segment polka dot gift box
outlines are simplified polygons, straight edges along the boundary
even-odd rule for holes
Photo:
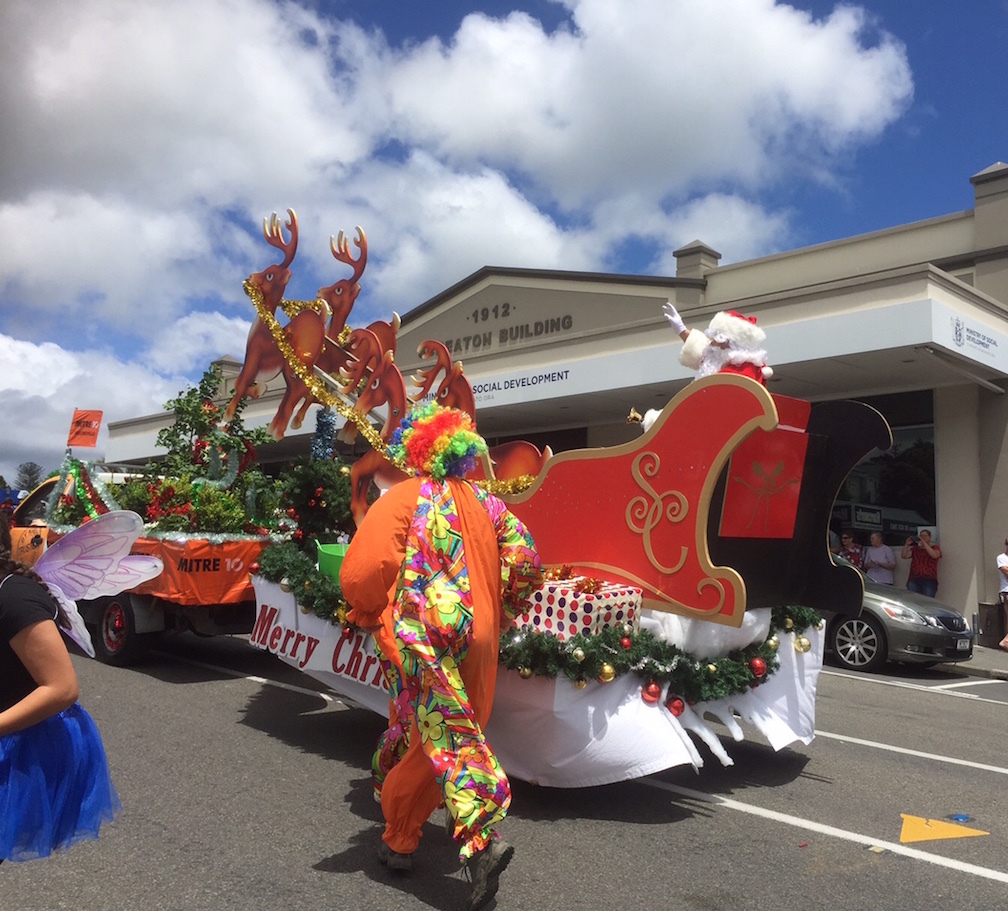
[[[575,576],[567,579],[546,581],[532,596],[527,614],[517,619],[516,627],[552,634],[563,642],[577,634],[595,634],[604,629],[630,624],[635,632],[638,627],[641,608],[642,590]]]

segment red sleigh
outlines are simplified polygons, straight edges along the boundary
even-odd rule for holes
[[[723,374],[691,383],[669,403],[651,428],[638,439],[619,446],[561,453],[549,460],[529,490],[505,499],[532,530],[544,564],[569,565],[574,572],[641,588],[645,607],[738,626],[746,609],[798,603],[820,609],[856,611],[864,592],[858,573],[833,563],[828,552],[828,524],[834,498],[849,471],[874,448],[889,449],[892,434],[884,418],[869,406],[849,401],[818,404],[772,395],[751,379]]]

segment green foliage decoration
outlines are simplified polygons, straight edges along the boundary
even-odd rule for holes
[[[287,515],[299,525],[292,537],[314,561],[315,555],[315,541],[326,544],[335,542],[342,536],[347,540],[355,531],[355,523],[350,509],[351,485],[348,466],[337,459],[315,459],[303,457],[294,461],[281,479],[281,495],[287,506]]]
[[[332,577],[317,570],[313,559],[295,542],[285,542],[264,549],[259,560],[259,574],[268,581],[286,586],[295,597],[302,610],[316,615],[335,624],[345,624],[348,607],[343,597],[338,581]]]
[[[800,635],[811,626],[817,626],[821,621],[815,610],[800,606],[774,608],[767,640],[716,658],[699,657],[658,639],[648,631],[630,632],[612,627],[595,634],[578,634],[563,642],[552,634],[531,630],[515,629],[502,634],[498,660],[508,668],[548,678],[565,676],[573,682],[592,681],[601,677],[604,664],[609,664],[617,677],[631,672],[645,681],[669,686],[669,695],[677,695],[689,704],[726,698],[757,686],[779,669],[779,660],[772,642],[774,635],[787,631]],[[766,674],[758,677],[749,666],[754,657],[763,659]]]

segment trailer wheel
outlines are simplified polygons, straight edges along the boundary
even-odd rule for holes
[[[127,596],[119,595],[102,599],[98,604],[97,623],[92,636],[97,659],[106,664],[117,666],[123,666],[133,663],[141,654],[147,637],[136,634],[133,611]]]

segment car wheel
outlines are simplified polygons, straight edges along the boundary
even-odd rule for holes
[[[880,623],[872,616],[865,614],[857,617],[843,619],[835,624],[832,631],[831,643],[834,656],[841,666],[854,670],[868,672],[876,672],[882,669],[887,659],[887,647],[884,632]]]
[[[96,628],[91,631],[97,659],[109,665],[124,666],[133,663],[141,653],[147,638],[136,633],[133,611],[125,595],[103,598],[98,604]]]

